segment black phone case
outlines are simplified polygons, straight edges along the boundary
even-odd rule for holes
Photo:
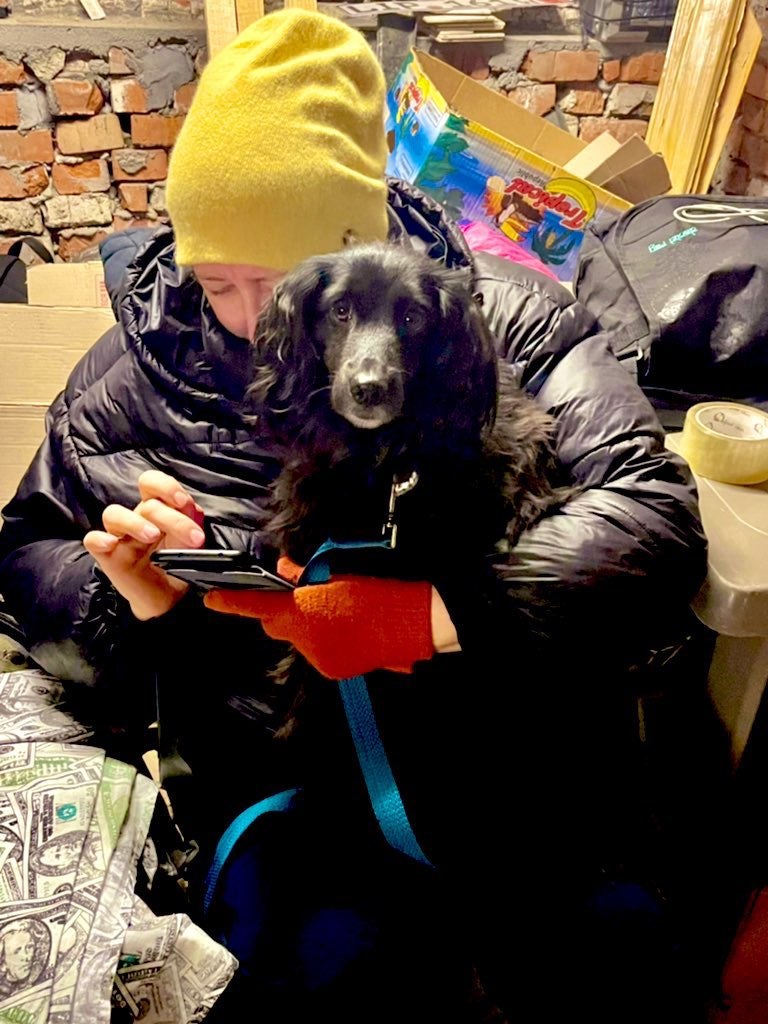
[[[294,584],[255,563],[245,552],[214,549],[202,550],[166,550],[153,553],[150,560],[170,574],[203,589],[257,589],[275,591],[288,591],[294,589]]]

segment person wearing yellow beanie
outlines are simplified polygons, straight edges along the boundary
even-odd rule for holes
[[[257,20],[211,60],[202,74],[196,94],[172,154],[167,181],[167,206],[175,233],[177,261],[181,264],[241,264],[286,271],[306,257],[339,250],[349,236],[364,240],[385,240],[388,228],[384,174],[387,155],[384,127],[385,80],[381,67],[363,35],[332,16],[288,8]]]
[[[678,1007],[653,981],[652,959],[666,979],[677,961],[617,944],[610,972],[601,971],[606,949],[584,940],[585,897],[605,865],[591,859],[605,828],[611,863],[623,860],[611,813],[638,784],[622,767],[638,743],[629,733],[638,675],[654,690],[647,652],[687,645],[689,604],[707,568],[692,479],[665,442],[651,408],[583,307],[561,285],[525,266],[467,249],[462,233],[418,187],[385,178],[384,77],[365,38],[335,17],[288,9],[257,21],[210,61],[172,155],[166,193],[172,225],[123,231],[100,246],[117,321],[84,355],[48,411],[45,437],[4,513],[0,541],[1,606],[18,620],[34,663],[62,679],[96,685],[97,742],[121,759],[143,764],[147,724],[158,719],[162,779],[179,829],[199,846],[187,887],[190,914],[201,914],[196,872],[209,868],[217,840],[236,813],[287,782],[323,789],[335,823],[298,844],[288,873],[299,896],[328,873],[341,898],[355,882],[379,884],[374,919],[348,929],[385,940],[385,961],[344,962],[319,917],[315,941],[342,972],[317,993],[287,947],[292,918],[279,903],[279,942],[260,947],[280,970],[271,1013],[259,977],[241,971],[243,1005],[222,1006],[218,1021],[333,1019],[334,1024],[467,1022],[465,937],[452,946],[457,924],[476,950],[478,976],[509,1019],[540,1019],[545,992],[547,1020],[566,1019],[580,1001],[600,1019],[655,1021],[660,1007]],[[250,346],[262,306],[280,277],[308,256],[339,250],[350,236],[365,241],[388,237],[424,250],[447,266],[468,273],[500,350],[524,386],[557,415],[557,446],[578,497],[527,532],[516,548],[497,545],[474,571],[463,556],[463,524],[446,504],[457,545],[434,552],[435,578],[407,583],[409,594],[393,591],[398,581],[342,576],[314,590],[298,587],[270,609],[223,615],[150,560],[158,548],[235,548],[277,570],[279,554],[265,535],[271,488],[290,452],[277,451],[245,401],[251,381]],[[436,853],[466,891],[446,908],[421,873],[412,885],[369,830],[327,777],[354,786],[361,778],[352,747],[325,701],[305,735],[317,749],[303,764],[281,765],[273,738],[292,695],[271,682],[276,643],[287,640],[326,675],[384,669],[374,696],[395,745],[405,800],[431,832]],[[623,964],[640,970],[620,1006],[607,995],[605,1019],[593,1005]],[[552,987],[551,921],[566,922],[564,982]],[[520,795],[525,842],[510,852],[502,817]],[[450,919],[436,930],[427,905],[432,899]],[[528,770],[541,762],[541,722],[546,724],[546,772]],[[576,836],[575,860],[562,857],[563,835]]]

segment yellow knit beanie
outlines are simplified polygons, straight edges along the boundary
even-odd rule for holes
[[[383,118],[385,83],[381,68],[364,36],[336,18],[300,9],[284,9],[257,20],[208,63],[171,157],[167,183],[167,206],[176,236],[176,258],[179,264],[232,263],[287,270],[306,257],[341,249],[349,232],[361,240],[385,240],[387,233],[385,166],[387,155]]]

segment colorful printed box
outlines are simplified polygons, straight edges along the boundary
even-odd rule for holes
[[[560,280],[572,281],[586,225],[630,208],[632,203],[567,172],[562,166],[583,150],[587,144],[428,54],[412,50],[397,75],[388,95],[387,126],[389,152],[388,173],[414,184],[441,203],[454,219],[488,222],[549,266]]]

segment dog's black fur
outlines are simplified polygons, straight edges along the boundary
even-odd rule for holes
[[[260,425],[282,451],[285,465],[274,487],[275,515],[270,527],[276,546],[302,565],[326,538],[378,540],[386,514],[392,482],[418,472],[418,485],[398,500],[398,575],[430,579],[433,567],[450,558],[465,562],[489,554],[499,542],[513,544],[524,529],[566,501],[573,491],[558,483],[559,471],[553,445],[554,421],[514,384],[510,369],[499,362],[480,307],[471,294],[467,271],[450,271],[410,249],[383,245],[362,245],[306,261],[281,282],[262,318],[254,346],[255,364],[252,394]]]

